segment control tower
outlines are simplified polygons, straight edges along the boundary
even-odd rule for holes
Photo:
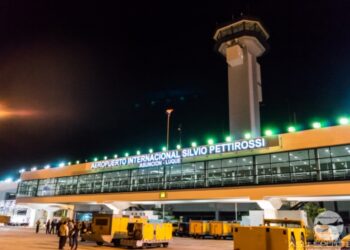
[[[258,19],[243,17],[219,28],[215,31],[214,40],[216,41],[215,50],[221,54],[226,58],[228,69],[228,79],[229,107],[230,133],[237,138],[242,138],[245,133],[249,132],[253,136],[260,136],[260,115],[259,104],[262,100],[261,79],[260,66],[257,61],[257,57],[261,56],[268,48],[267,40],[269,35]]]

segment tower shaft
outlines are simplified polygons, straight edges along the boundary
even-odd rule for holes
[[[230,133],[233,135],[241,136],[245,133],[249,132],[254,136],[260,136],[260,111],[259,104],[262,100],[260,69],[260,66],[257,61],[255,55],[248,51],[247,47],[242,48],[238,45],[236,45],[227,48],[228,74],[228,85],[229,107],[229,119]],[[239,63],[230,63],[229,60],[230,50],[241,50],[241,59]]]

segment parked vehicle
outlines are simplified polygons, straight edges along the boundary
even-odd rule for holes
[[[121,246],[135,248],[159,247],[168,247],[169,243],[172,238],[172,223],[161,223],[157,224],[145,223],[135,223],[128,223],[127,229],[128,233],[126,238],[121,239],[120,244]]]
[[[341,250],[350,250],[350,234],[349,234],[344,237],[343,238],[341,241]]]
[[[241,226],[235,227],[233,235],[234,239],[234,250],[251,250],[255,249],[264,250],[306,250],[306,232],[305,228],[300,221],[292,220],[286,220],[272,219],[270,220],[265,220],[264,225],[260,226],[255,226],[251,227],[247,226]]]
[[[91,232],[90,234],[85,234],[84,237],[85,240],[95,241],[97,245],[102,245],[105,243],[112,243],[116,246],[120,246],[120,240],[127,237],[128,233],[128,223],[131,222],[147,223],[147,218],[138,217],[130,216],[126,216],[106,214],[95,214],[92,219]]]
[[[223,221],[210,221],[209,224],[209,234],[215,239],[222,239],[233,238],[233,229],[235,226],[239,226],[239,224],[235,224],[231,222]]]
[[[210,236],[209,227],[209,223],[208,221],[204,221],[192,220],[190,222],[189,230],[189,234],[194,238],[204,238],[208,236]]]

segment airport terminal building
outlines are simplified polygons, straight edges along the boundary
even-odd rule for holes
[[[206,203],[243,203],[247,202],[256,203],[273,198],[290,201],[311,200],[348,200],[350,196],[350,125],[337,126],[314,129],[237,141],[179,149],[163,152],[109,159],[55,168],[34,170],[22,173],[17,192],[17,203],[24,204],[107,204],[111,203],[146,204],[153,204],[158,202],[162,204],[190,204],[196,201]]]

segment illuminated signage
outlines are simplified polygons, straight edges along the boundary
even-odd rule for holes
[[[167,198],[167,193],[163,191],[164,192],[160,192],[159,197],[160,199],[164,199]]]
[[[112,167],[132,165],[140,167],[147,167],[165,165],[179,164],[183,159],[191,157],[204,156],[208,155],[225,153],[244,150],[249,150],[263,148],[268,146],[266,142],[265,138],[254,138],[256,139],[243,140],[213,145],[200,146],[191,148],[185,148],[181,150],[175,150],[164,152],[159,152],[148,154],[142,155],[138,155],[127,157],[96,162],[93,162],[91,166],[92,169],[97,169],[112,168]]]

